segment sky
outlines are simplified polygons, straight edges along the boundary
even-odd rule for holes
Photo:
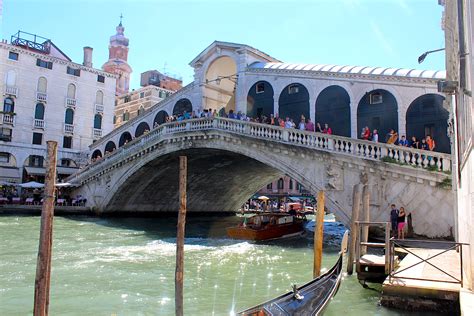
[[[246,44],[256,48],[284,62],[426,69],[444,70],[444,52],[430,54],[422,64],[418,64],[417,59],[423,52],[444,47],[444,34],[441,28],[442,7],[438,5],[438,0],[236,0],[60,0],[3,0],[0,36],[9,41],[11,36],[19,30],[37,34],[50,39],[75,62],[82,63],[84,45],[93,47],[93,66],[99,68],[107,61],[109,37],[114,35],[122,13],[125,34],[130,40],[128,61],[133,70],[130,88],[139,88],[140,73],[153,68],[182,78],[185,85],[193,80],[193,69],[187,64],[215,40]]]

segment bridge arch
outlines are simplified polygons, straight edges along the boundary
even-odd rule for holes
[[[190,113],[193,111],[192,104],[190,100],[186,98],[182,98],[176,102],[173,108],[173,114],[174,116],[181,115],[185,112]]]
[[[177,182],[172,180],[177,176],[178,168],[178,156],[187,154],[189,163],[188,188],[188,211],[223,211],[236,210],[249,198],[262,187],[286,175],[294,179],[310,191],[314,193],[325,188],[321,181],[315,181],[310,175],[272,151],[267,151],[255,158],[245,147],[233,142],[226,143],[212,142],[195,143],[192,148],[184,149],[178,143],[174,142],[163,147],[158,151],[150,152],[135,163],[129,165],[126,170],[117,174],[112,186],[102,201],[102,210],[106,212],[121,211],[132,211],[138,208],[144,212],[168,212],[177,210],[178,195]],[[340,219],[349,224],[349,218],[340,203],[328,195],[327,200],[328,207]],[[230,177],[222,176],[225,174],[234,176]],[[245,182],[245,186],[240,185]]]
[[[346,89],[338,85],[332,85],[323,89],[318,95],[315,106],[315,123],[319,122],[323,127],[326,122],[331,127],[333,134],[341,136],[351,137],[351,120],[350,97]]]
[[[112,141],[108,141],[105,147],[104,152],[108,152],[110,153],[116,150],[116,144]]]
[[[96,149],[92,154],[91,158],[94,159],[101,158],[102,156],[102,152],[98,149]]]
[[[278,113],[281,118],[289,117],[293,119],[297,126],[300,121],[302,115],[304,115],[306,119],[310,117],[310,112],[309,93],[306,87],[299,83],[293,83],[288,85],[281,91],[278,104],[279,104],[279,108]]]
[[[408,108],[406,115],[406,128],[407,138],[410,139],[413,135],[419,139],[423,138],[427,135],[431,135],[436,143],[435,151],[450,153],[450,141],[447,133],[449,113],[443,106],[444,97],[438,94],[424,94],[413,101]]]
[[[155,116],[154,118],[153,125],[155,127],[159,125],[164,124],[169,115],[168,114],[165,110],[160,110]]]
[[[269,82],[265,81],[257,81],[249,90],[247,96],[247,116],[255,118],[263,115],[269,117],[274,111],[274,91],[272,86]]]
[[[369,126],[370,131],[377,129],[379,137],[379,142],[385,142],[386,135],[393,129],[399,133],[398,118],[398,104],[394,95],[390,92],[384,89],[377,89],[368,92],[359,100],[357,111],[357,134],[359,139],[363,127]]]
[[[127,131],[123,133],[122,133],[119,140],[119,147],[121,147],[132,140],[132,138],[131,134]]]
[[[137,127],[135,133],[135,137],[139,137],[145,133],[145,131],[150,131],[150,128],[147,122],[141,122]]]

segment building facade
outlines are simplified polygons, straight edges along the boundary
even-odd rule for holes
[[[284,176],[268,184],[257,192],[257,195],[263,195],[267,196],[271,198],[276,198],[283,197],[281,198],[292,196],[298,197],[299,196],[306,196],[310,197],[311,195],[300,183],[293,179],[288,176]]]
[[[149,85],[153,85],[167,90],[176,91],[182,88],[182,80],[165,75],[156,70],[150,70],[141,74],[140,86],[145,87]]]
[[[30,179],[41,180],[45,173],[46,141],[51,140],[58,142],[58,175],[63,176],[71,174],[82,164],[88,160],[85,153],[90,143],[113,130],[113,119],[115,84],[115,76],[100,70],[92,68],[92,48],[84,47],[84,64],[73,63],[64,53],[49,40],[38,41],[39,37],[29,39],[29,33],[19,33],[12,37],[11,44],[4,41],[0,45],[0,85],[2,108],[0,114],[0,181],[19,182]]]
[[[116,105],[114,111],[114,123],[115,129],[129,120],[143,113],[148,109],[174,93],[174,91],[151,85],[149,85],[133,91],[129,93],[116,97]]]
[[[116,34],[110,37],[109,46],[109,59],[102,67],[103,70],[109,73],[114,74],[117,76],[115,92],[117,96],[124,94],[129,92],[130,76],[132,72],[132,69],[128,62],[129,39],[123,34],[125,29],[122,24],[121,20],[119,24],[116,28]]]

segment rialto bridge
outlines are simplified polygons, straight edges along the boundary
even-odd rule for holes
[[[453,201],[452,191],[444,186],[449,181],[451,166],[450,143],[447,134],[449,113],[443,106],[444,97],[437,92],[436,82],[444,77],[444,72],[389,68],[322,65],[286,64],[250,46],[223,42],[214,42],[189,63],[195,70],[194,81],[185,87],[103,137],[90,146],[90,158],[102,157],[69,179],[79,185],[75,193],[88,197],[88,205],[95,208],[98,213],[117,212],[168,212],[178,209],[178,155],[186,154],[189,162],[188,211],[234,212],[257,190],[286,173],[313,193],[323,189],[327,192],[328,208],[346,225],[350,219],[353,187],[364,179],[370,187],[371,219],[388,220],[389,204],[394,203],[412,212],[415,233],[431,236],[449,236],[454,226]],[[242,112],[252,117],[279,113],[280,117],[292,117],[297,123],[302,114],[316,122],[327,123],[332,127],[334,136],[221,118],[206,118],[164,124],[166,116],[199,109]],[[392,127],[401,135],[421,137],[431,133],[437,143],[437,152],[427,152],[383,144],[384,136]],[[356,139],[363,126],[379,129],[381,143],[372,143]]]

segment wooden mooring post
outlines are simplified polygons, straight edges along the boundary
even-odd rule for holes
[[[176,252],[175,288],[175,316],[183,316],[183,286],[184,280],[183,276],[184,264],[184,240],[185,232],[186,210],[186,205],[187,195],[186,191],[187,179],[187,156],[179,156],[179,198],[180,200],[177,229]]]
[[[353,269],[355,252],[358,232],[356,232],[357,228],[356,222],[359,218],[361,199],[361,190],[362,184],[356,184],[353,189],[353,196],[352,211],[350,231],[350,237],[349,252],[347,262],[347,273],[352,276],[353,272]]]
[[[317,197],[317,211],[315,215],[315,219],[316,223],[315,222],[314,239],[314,256],[313,277],[315,278],[321,275],[321,271],[322,261],[323,239],[324,222],[325,202],[324,191],[319,191]]]
[[[363,217],[362,221],[369,222],[370,222],[370,200],[369,185],[365,183],[363,188],[362,195],[362,203]],[[364,225],[362,228],[361,242],[367,243],[368,241],[369,229],[369,225]],[[367,253],[367,246],[362,246],[361,249],[361,255],[363,255]]]
[[[55,187],[57,156],[57,142],[53,141],[47,141],[47,152],[48,162],[46,172],[45,180],[44,199],[42,208],[40,234],[35,281],[34,306],[34,316],[44,316],[48,315],[50,292],[51,263],[52,253],[53,218],[54,216]]]

